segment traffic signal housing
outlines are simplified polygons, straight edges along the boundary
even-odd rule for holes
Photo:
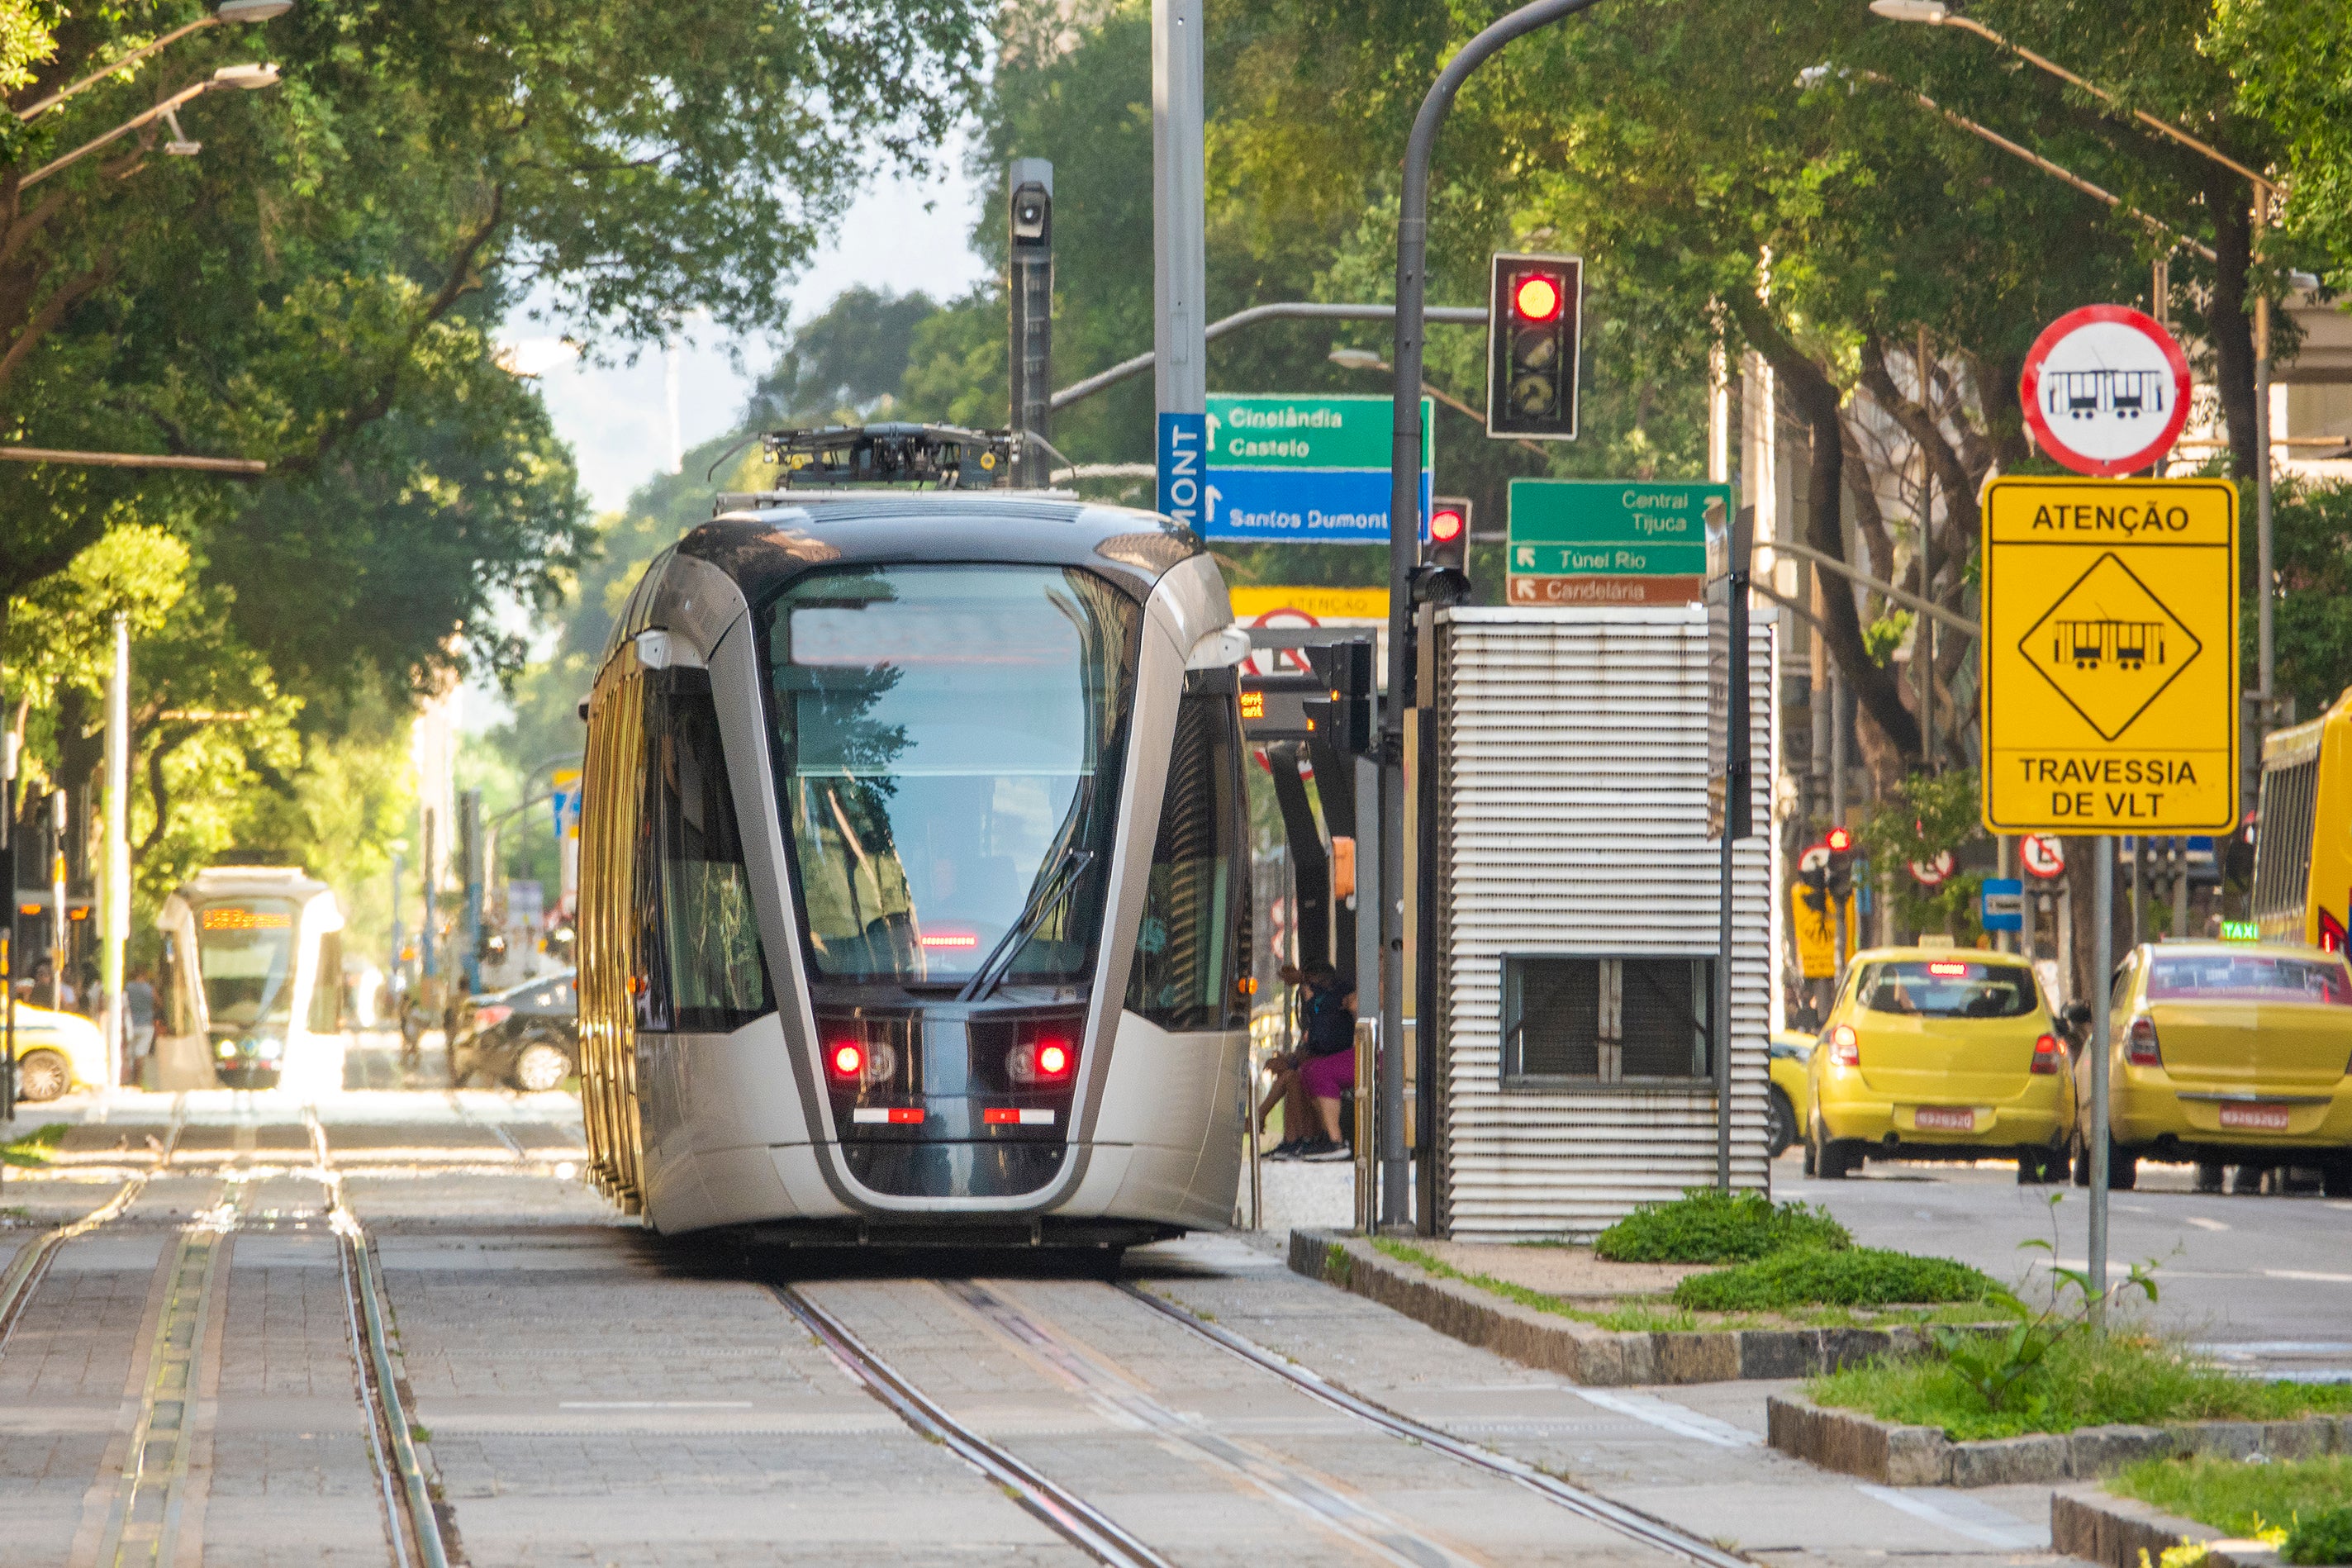
[[[1829,859],[1824,880],[1827,891],[1842,903],[1852,895],[1853,885],[1854,842],[1850,828],[1840,826],[1830,827],[1822,841],[1829,851]]]
[[[1467,552],[1471,528],[1472,508],[1469,500],[1440,497],[1434,499],[1428,522],[1424,560],[1430,563],[1467,573]]]
[[[1581,289],[1581,258],[1565,256],[1496,253],[1491,260],[1489,315],[1489,379],[1486,417],[1489,437],[1562,440],[1576,438]]]

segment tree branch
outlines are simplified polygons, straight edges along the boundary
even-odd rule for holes
[[[110,254],[102,258],[97,267],[61,286],[37,309],[5,352],[0,354],[0,390],[4,390],[25,357],[59,324],[76,303],[110,279],[114,268]]]
[[[1862,384],[1926,454],[1931,472],[1947,500],[1946,532],[1973,541],[1979,533],[1980,522],[1976,489],[1961,458],[1946,438],[1933,414],[1923,403],[1903,395],[1894,381],[1886,360],[1884,340],[1874,331],[1864,337],[1860,358]],[[1931,584],[1922,588],[1923,596],[1934,597]]]

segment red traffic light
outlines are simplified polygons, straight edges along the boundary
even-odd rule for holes
[[[1466,531],[1466,519],[1459,508],[1441,507],[1433,510],[1430,519],[1429,534],[1433,543],[1451,544],[1462,539]]]
[[[1514,282],[1511,297],[1513,310],[1521,321],[1536,324],[1549,323],[1559,317],[1564,302],[1559,283],[1554,277],[1541,273],[1524,274]]]
[[[1833,853],[1841,853],[1850,850],[1853,846],[1853,837],[1850,830],[1843,826],[1836,826],[1828,830],[1823,841],[1826,847]]]

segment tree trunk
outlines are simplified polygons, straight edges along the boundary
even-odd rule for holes
[[[2212,165],[2206,180],[2207,205],[2215,222],[2215,284],[2206,314],[2208,331],[2215,349],[2215,380],[2230,442],[2232,475],[2251,479],[2260,458],[2256,447],[2255,353],[2247,296],[2252,235],[2247,189],[2239,176]]]
[[[1790,341],[1759,301],[1735,297],[1731,308],[1750,342],[1771,363],[1804,419],[1808,429],[1810,486],[1804,537],[1811,547],[1838,561],[1846,561],[1843,527],[1844,442],[1840,394],[1821,368]],[[1851,593],[1823,595],[1824,632],[1829,648],[1858,700],[1907,764],[1920,754],[1920,729],[1899,694],[1895,676],[1869,658]]]

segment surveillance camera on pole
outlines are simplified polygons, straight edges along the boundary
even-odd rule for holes
[[[1052,260],[1052,163],[1044,159],[1024,158],[1012,161],[1008,178],[1009,196],[1010,421],[1013,434],[1011,482],[1014,487],[1043,488],[1051,477],[1050,455],[1044,443],[1050,439]]]

